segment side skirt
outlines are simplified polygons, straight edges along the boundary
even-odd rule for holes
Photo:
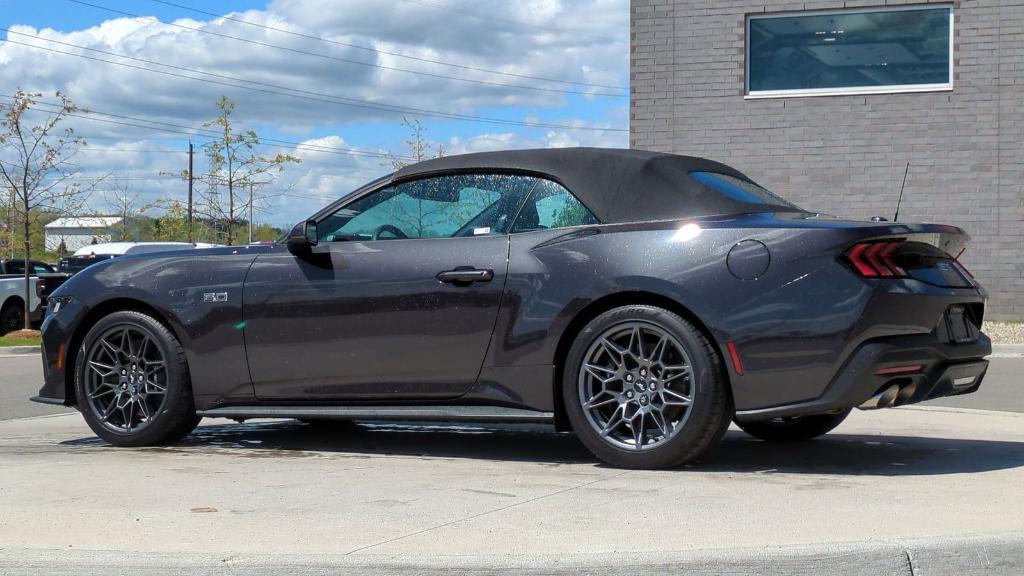
[[[481,406],[283,406],[259,405],[257,406],[230,406],[198,411],[197,414],[204,417],[238,419],[268,418],[352,420],[356,419],[377,420],[464,421],[486,422],[553,423],[554,413],[513,408]]]

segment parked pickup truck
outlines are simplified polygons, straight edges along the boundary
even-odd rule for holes
[[[24,281],[25,259],[1,259],[0,264],[0,319],[0,336],[24,327]],[[38,274],[54,273],[54,268],[45,262],[30,260],[30,288],[29,292],[30,318],[33,322],[38,321],[42,315],[42,309],[35,285],[38,281]]]
[[[51,269],[49,273],[39,275],[38,281],[35,286],[35,292],[40,301],[41,312],[45,316],[48,296],[74,274],[95,263],[120,256],[179,250],[187,250],[211,246],[207,244],[193,244],[182,242],[112,242],[90,245],[79,249],[72,255],[61,259],[55,272]]]

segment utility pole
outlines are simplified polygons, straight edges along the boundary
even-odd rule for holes
[[[248,213],[248,242],[251,244],[253,241],[253,184],[251,181],[249,184]]]
[[[193,163],[194,147],[191,141],[189,141],[188,156],[188,206],[187,210],[188,230],[188,243],[194,243],[193,226]]]

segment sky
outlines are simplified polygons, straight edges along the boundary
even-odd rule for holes
[[[109,175],[89,199],[93,212],[112,211],[106,199],[123,186],[140,195],[140,202],[186,198],[185,185],[175,176],[187,167],[187,140],[199,146],[211,138],[202,125],[217,115],[217,99],[224,94],[237,103],[233,117],[240,127],[255,129],[265,144],[262,154],[287,153],[302,159],[265,188],[269,198],[254,219],[280,226],[296,223],[329,202],[392,169],[388,154],[408,155],[409,128],[401,126],[403,118],[420,120],[430,143],[451,154],[500,149],[575,146],[628,146],[628,69],[629,29],[628,0],[252,0],[0,0],[0,96],[8,100],[17,88],[43,93],[42,102],[53,103],[58,90],[91,113],[67,121],[87,144],[74,160],[83,179]],[[195,173],[206,166],[199,148]]]

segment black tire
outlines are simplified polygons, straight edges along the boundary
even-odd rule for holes
[[[711,344],[697,328],[679,315],[657,307],[644,305],[632,305],[616,308],[602,314],[587,324],[575,339],[566,357],[562,379],[563,402],[572,427],[583,444],[598,458],[614,466],[637,469],[654,469],[678,466],[697,459],[717,443],[731,418],[729,393],[720,358]],[[651,325],[671,335],[687,355],[692,371],[688,384],[692,400],[687,416],[675,427],[671,437],[665,437],[645,449],[625,448],[602,436],[585,412],[581,390],[583,364],[588,352],[592,352],[598,338],[621,325]],[[627,384],[622,380],[623,395]]]
[[[153,446],[173,443],[187,436],[197,425],[201,419],[195,411],[188,368],[184,350],[175,336],[161,322],[146,314],[135,311],[121,311],[109,314],[98,321],[87,333],[77,355],[75,370],[75,388],[78,406],[90,428],[101,438],[113,445],[121,447]],[[128,430],[121,430],[105,422],[95,403],[90,401],[86,386],[87,355],[99,344],[98,339],[111,331],[125,328],[135,330],[149,338],[164,360],[166,368],[164,375],[165,392],[163,401],[143,426]]]
[[[20,302],[7,301],[0,310],[0,335],[5,335],[11,332],[24,328],[23,308]]]
[[[730,394],[727,400],[726,415],[722,420],[721,424],[716,433],[714,445],[716,445],[725,438],[735,413],[734,403]]]
[[[807,441],[823,435],[831,431],[841,424],[847,417],[853,409],[847,409],[834,413],[819,414],[779,418],[769,420],[747,421],[736,421],[737,426],[748,434],[766,441],[781,442]]]

